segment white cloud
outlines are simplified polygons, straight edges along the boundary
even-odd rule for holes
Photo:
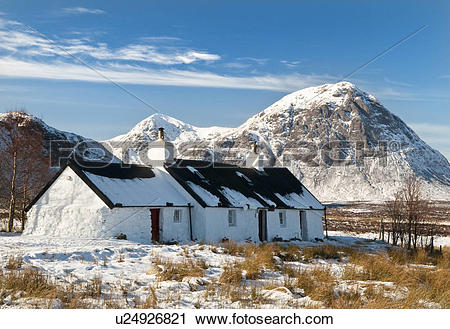
[[[101,9],[92,9],[81,7],[73,7],[71,8],[63,8],[62,11],[65,14],[77,14],[75,15],[82,14],[103,14],[107,13],[103,10]]]
[[[192,50],[183,50],[171,48],[169,51],[162,51],[158,48],[152,45],[143,45],[135,44],[133,45],[129,45],[118,50],[110,54],[110,59],[115,60],[125,60],[140,61],[163,65],[186,64],[190,64],[199,61],[216,61],[221,59],[220,55],[203,52],[199,52]]]
[[[52,41],[19,23],[6,20],[0,17],[0,76],[4,77],[72,80],[96,82],[106,82],[104,78],[83,65],[70,56],[67,52],[77,58],[82,58],[84,62],[92,63],[99,72],[118,83],[127,84],[160,85],[206,87],[290,91],[325,82],[330,78],[325,76],[296,74],[284,75],[274,75],[255,72],[242,76],[226,75],[197,69],[162,69],[161,65],[171,65],[200,63],[217,61],[221,59],[220,55],[204,51],[200,51],[183,47],[164,47],[146,42],[140,39],[140,43],[129,44],[112,50],[106,43],[94,43],[91,39],[82,37],[70,39],[56,39]],[[243,64],[256,63],[260,65],[266,63],[267,59],[247,57],[237,59]]]
[[[301,61],[293,61],[281,60],[280,62],[285,65],[292,68],[293,67],[295,67],[301,63]]]
[[[0,50],[18,53],[15,55],[36,57],[39,56],[68,56],[67,52],[73,55],[81,55],[100,60],[137,61],[161,65],[191,64],[195,62],[208,62],[220,60],[221,56],[217,54],[185,48],[167,47],[161,47],[146,43],[136,44],[131,44],[115,49],[110,49],[106,43],[93,43],[87,38],[70,39],[60,40],[53,42],[48,40],[44,37],[32,31],[22,24],[12,21],[4,20],[0,18]],[[15,25],[13,30],[12,25]]]
[[[284,91],[291,91],[325,82],[330,77],[294,74],[278,76],[274,75],[244,76],[246,77],[220,75],[212,72],[169,69],[152,69],[139,66],[114,63],[109,65],[99,66],[95,69],[116,82],[125,84],[158,85],[224,88],[249,89]],[[4,57],[0,59],[0,76],[5,77],[54,79],[65,80],[74,80],[96,82],[108,82],[86,66],[58,61],[47,63],[32,61],[27,61]]]
[[[433,147],[439,150],[446,158],[450,160],[450,125],[446,125],[427,123],[407,123],[422,139],[428,143]]]

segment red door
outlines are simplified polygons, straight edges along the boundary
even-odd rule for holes
[[[155,242],[160,242],[160,219],[159,221],[160,215],[160,209],[151,209],[151,225],[152,241]]]

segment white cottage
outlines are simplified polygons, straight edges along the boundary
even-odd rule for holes
[[[164,140],[161,130],[159,140],[153,143],[150,166],[118,163],[109,164],[69,160],[28,206],[28,219],[24,234],[66,237],[108,238],[126,235],[127,239],[144,243],[155,242],[163,243],[196,241],[213,242],[229,239],[238,241],[311,240],[323,238],[322,218],[325,207],[285,168],[242,167],[226,164],[191,160],[173,159],[173,144]]]

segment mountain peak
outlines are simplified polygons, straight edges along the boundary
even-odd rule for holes
[[[178,157],[202,160],[209,159],[237,164],[242,164],[249,151],[251,141],[257,141],[261,152],[267,160],[267,165],[281,165],[289,168],[293,174],[301,179],[303,184],[323,201],[385,200],[390,198],[407,175],[414,174],[424,182],[425,193],[434,199],[448,199],[450,195],[450,166],[445,157],[422,141],[401,119],[394,115],[372,96],[366,93],[350,82],[343,81],[333,84],[326,84],[297,91],[287,95],[251,118],[238,128],[223,128],[217,127],[199,128],[163,114],[155,114],[142,121],[126,135],[117,137],[124,149],[130,148],[137,150],[156,137],[156,132],[159,127],[165,128],[167,138],[177,146]]]

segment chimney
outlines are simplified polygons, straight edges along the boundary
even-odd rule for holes
[[[160,140],[164,140],[164,128],[160,127],[158,130],[158,139]]]
[[[154,167],[161,167],[165,164],[169,164],[173,162],[175,158],[175,152],[174,145],[170,142],[165,140],[164,132],[164,128],[158,128],[158,139],[153,141],[149,145],[149,147],[147,155],[148,156],[148,160],[146,164],[150,165]]]

